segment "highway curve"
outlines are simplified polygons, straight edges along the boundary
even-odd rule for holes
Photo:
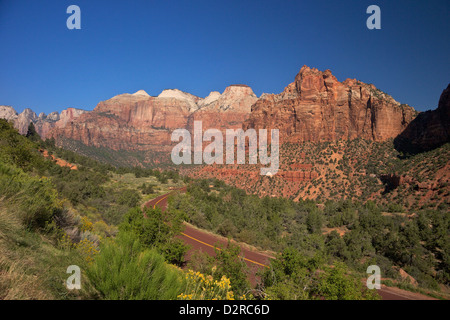
[[[189,257],[193,250],[202,251],[212,256],[215,256],[215,249],[219,243],[225,248],[227,244],[227,239],[196,228],[187,223],[184,223],[185,228],[179,237],[187,244],[191,246],[191,250],[187,254]],[[252,285],[255,285],[257,280],[255,274],[260,268],[269,268],[269,262],[272,257],[264,253],[255,250],[251,250],[246,246],[240,244],[241,254],[250,270],[249,278]],[[384,300],[436,300],[424,295],[382,285],[382,288],[377,292]],[[166,210],[168,197],[177,192],[186,192],[186,187],[176,189],[166,194],[157,197],[145,203],[145,206],[155,208],[156,206],[160,207],[162,211]]]
[[[187,244],[191,246],[191,250],[187,254],[188,258],[192,253],[194,251],[201,251],[213,256],[215,255],[215,248],[220,250],[220,246],[226,247],[228,240],[222,237],[198,229],[187,223],[184,223],[184,228],[179,237]],[[256,272],[262,268],[268,268],[271,256],[254,250],[249,250],[246,246],[240,245],[241,251],[241,255],[249,268],[250,272],[249,277],[250,281],[253,285],[256,284]],[[186,192],[186,187],[180,188],[166,194],[157,197],[147,202],[144,206],[155,208],[157,205],[163,212],[167,207],[167,201],[169,196],[177,192]]]

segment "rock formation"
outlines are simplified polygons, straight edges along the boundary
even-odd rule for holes
[[[221,94],[214,90],[205,99],[176,89],[163,90],[158,96],[150,96],[143,89],[133,94],[121,94],[98,104],[93,111],[88,112],[72,108],[56,113],[37,115],[29,109],[25,109],[21,114],[17,114],[11,107],[0,106],[0,116],[12,120],[21,133],[25,133],[29,123],[33,122],[38,133],[44,138],[53,137],[60,146],[67,140],[76,140],[88,146],[105,147],[115,150],[164,151],[169,157],[172,146],[171,135],[174,129],[183,128],[192,129],[195,120],[202,120],[204,129],[215,128],[223,131],[227,129],[279,129],[281,142],[328,141],[332,140],[361,138],[378,141],[394,138],[405,130],[401,136],[415,141],[419,138],[421,144],[430,145],[434,135],[441,141],[448,141],[448,103],[449,89],[445,90],[436,113],[423,113],[411,124],[417,113],[414,109],[396,101],[390,96],[371,85],[352,79],[339,82],[330,70],[321,71],[304,65],[293,81],[279,94],[264,94],[258,99],[250,87],[243,85],[231,85]],[[426,136],[419,134],[425,125],[428,129]],[[302,168],[291,168],[295,171]]]
[[[340,82],[333,76],[330,70],[320,71],[314,68],[303,66],[293,82],[287,86],[281,94],[265,94],[253,105],[250,117],[244,124],[244,128],[263,128],[280,130],[280,139],[285,142],[324,141],[361,138],[377,141],[382,141],[395,137],[406,128],[415,116],[415,110],[407,105],[401,105],[390,96],[370,85],[351,79]]]
[[[312,180],[318,177],[318,176],[317,172],[313,171],[280,171],[279,173],[281,177],[282,177],[287,181],[296,182]]]
[[[426,151],[436,148],[450,141],[450,83],[445,90],[441,94],[437,109],[432,111],[421,112],[394,141],[397,149],[411,153]]]
[[[122,94],[105,101],[100,102],[93,111],[83,114],[73,121],[60,128],[54,128],[51,133],[57,142],[63,138],[81,141],[84,145],[99,147],[107,147],[114,150],[147,150],[155,147],[168,146],[170,142],[170,132],[175,129],[185,127],[190,107],[189,102],[173,97],[151,97],[138,91],[134,94]]]
[[[142,90],[132,94],[122,94],[105,101],[99,103],[93,111],[82,115],[64,126],[54,128],[50,133],[57,141],[63,138],[81,141],[85,145],[100,147],[107,147],[114,150],[171,151],[171,134],[175,129],[184,128],[192,129],[193,120],[202,120],[204,124],[203,129],[212,128],[241,128],[243,119],[249,116],[252,104],[258,99],[249,86],[235,85],[226,88],[223,94],[214,91],[204,99],[176,89],[164,90],[158,97],[151,97]]]
[[[17,112],[12,108],[14,107],[1,105],[0,108],[0,118],[5,119],[9,121],[14,121],[18,116]]]
[[[203,131],[212,128],[218,129],[224,131],[227,129],[241,129],[243,121],[249,117],[251,111],[251,107],[258,99],[250,87],[243,85],[232,85],[227,87],[221,96],[218,92],[211,92],[210,95],[200,102],[201,108],[192,113],[189,117],[187,126],[188,130],[192,130],[194,121],[200,120],[202,121]]]
[[[18,114],[11,106],[0,106],[0,117],[14,123],[14,127],[18,129],[19,133],[26,134],[31,121],[35,126],[36,130],[40,136],[44,139],[49,137],[49,132],[56,127],[60,128],[66,126],[66,124],[86,112],[85,110],[70,108],[63,110],[60,115],[58,112],[51,112],[48,116],[41,112],[38,117],[35,112],[28,108],[24,109],[22,113]]]

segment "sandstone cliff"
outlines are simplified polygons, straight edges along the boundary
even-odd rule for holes
[[[201,107],[190,115],[188,121],[187,126],[188,130],[192,130],[194,121],[202,120],[203,131],[213,128],[223,131],[227,129],[238,129],[242,128],[242,124],[250,115],[251,107],[258,99],[250,87],[243,85],[232,85],[227,87],[223,93],[213,92],[200,103]]]
[[[122,94],[105,101],[100,102],[93,111],[84,114],[73,121],[60,128],[54,128],[51,133],[57,142],[65,138],[81,141],[84,145],[99,147],[107,147],[114,150],[146,150],[153,147],[166,146],[170,144],[170,133],[173,129],[185,127],[190,107],[189,102],[172,97],[152,97],[139,91],[134,94]]]
[[[60,115],[58,112],[51,112],[48,116],[41,112],[38,117],[35,112],[28,108],[24,109],[22,113],[18,114],[11,106],[0,106],[0,117],[14,123],[14,127],[22,134],[26,134],[31,121],[35,126],[36,130],[43,139],[49,138],[49,131],[56,127],[60,128],[66,126],[66,124],[86,112],[85,110],[70,108],[63,110]]]
[[[414,153],[431,150],[440,146],[450,141],[450,83],[445,90],[441,94],[437,109],[432,111],[421,112],[407,127],[395,140],[396,149],[403,151]]]
[[[395,137],[406,128],[415,116],[415,110],[407,105],[401,105],[390,96],[370,85],[351,79],[340,82],[333,76],[330,70],[322,71],[304,66],[297,75],[294,82],[288,85],[281,94],[264,94],[252,107],[250,118],[244,122],[244,128],[256,128],[279,129],[281,141],[288,142],[321,141],[331,141],[341,139],[363,138],[368,140],[381,141]]]
[[[193,120],[202,120],[204,124],[203,129],[212,128],[241,128],[243,120],[249,115],[252,104],[258,99],[249,86],[235,85],[226,88],[223,94],[214,91],[204,99],[176,89],[164,90],[158,97],[152,97],[141,90],[133,94],[122,94],[105,101],[100,102],[93,111],[84,114],[62,127],[54,127],[49,134],[58,141],[66,138],[81,141],[84,145],[99,147],[107,147],[114,150],[167,151],[170,156],[171,144],[171,134],[175,129],[182,128],[192,129]]]
[[[226,88],[222,94],[216,91],[211,92],[205,99],[176,89],[165,90],[155,97],[141,90],[133,94],[122,94],[101,102],[91,112],[70,108],[59,113],[37,115],[28,108],[18,115],[11,107],[0,106],[0,115],[13,120],[21,133],[25,133],[30,121],[34,122],[38,133],[44,138],[53,137],[60,146],[66,140],[76,140],[88,146],[105,147],[115,150],[135,150],[144,151],[153,150],[166,152],[169,158],[171,147],[175,144],[170,141],[172,131],[181,127],[192,131],[194,120],[203,120],[203,129],[216,128],[220,130],[241,128],[268,129],[279,129],[281,142],[328,141],[359,138],[376,141],[383,141],[390,138],[394,138],[406,128],[418,113],[413,108],[399,103],[390,96],[371,85],[352,79],[339,82],[330,70],[321,71],[304,66],[297,75],[294,82],[290,84],[279,94],[263,94],[259,99],[247,85],[232,85]]]

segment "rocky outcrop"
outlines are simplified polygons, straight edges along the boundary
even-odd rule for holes
[[[72,170],[78,170],[78,169],[77,165],[70,163],[60,158],[58,158],[51,154],[49,154],[47,150],[43,149],[39,149],[39,152],[41,152],[43,156],[50,159],[58,165],[62,167],[67,167],[71,169]]]
[[[320,71],[314,68],[303,66],[293,82],[287,86],[281,94],[264,94],[252,107],[250,118],[244,122],[244,128],[263,128],[280,130],[280,139],[284,142],[327,141],[342,139],[364,138],[369,140],[380,141],[395,137],[404,130],[416,115],[415,110],[409,106],[400,104],[390,96],[370,85],[351,79],[340,82],[333,76],[330,70]]]
[[[185,127],[191,106],[189,102],[176,96],[163,94],[163,97],[151,97],[142,90],[132,94],[122,94],[105,101],[100,102],[93,111],[84,114],[64,126],[54,128],[51,132],[57,143],[65,139],[77,140],[88,146],[105,147],[115,150],[143,150],[167,148],[170,144],[170,134],[172,130]]]
[[[436,177],[436,179],[421,182],[417,179],[409,175],[400,175],[396,173],[392,174],[383,174],[379,176],[380,180],[384,183],[386,187],[385,192],[388,192],[397,188],[400,186],[412,186],[416,190],[431,190],[436,191],[441,190],[446,188],[450,182],[450,166],[448,163],[445,167],[440,170],[441,172],[440,177]]]
[[[258,99],[249,86],[235,85],[226,88],[223,94],[214,91],[204,99],[176,89],[165,90],[156,97],[150,96],[141,90],[133,94],[122,94],[105,101],[100,102],[93,111],[82,115],[75,120],[60,127],[56,126],[49,134],[57,140],[68,139],[81,141],[84,145],[99,147],[107,147],[115,150],[168,151],[168,156],[173,145],[171,141],[171,133],[176,129],[182,128],[193,129],[193,120],[202,120],[204,131],[208,128],[241,128],[243,119],[249,116],[252,104]]]
[[[175,129],[184,128],[192,129],[193,120],[203,120],[203,129],[214,128],[224,129],[231,128],[241,128],[243,120],[247,118],[250,112],[252,104],[258,99],[250,87],[243,85],[233,85],[226,88],[222,94],[216,91],[212,92],[204,99],[176,89],[168,89],[163,91],[156,97],[152,97],[142,90],[132,94],[121,94],[98,104],[93,111],[87,112],[83,110],[71,108],[64,110],[59,114],[55,112],[46,116],[43,112],[38,116],[30,109],[26,109],[21,114],[17,114],[13,108],[8,106],[0,106],[0,116],[14,122],[20,133],[25,134],[30,122],[34,123],[37,131],[43,139],[48,138],[54,138],[58,144],[62,145],[64,141],[75,140],[88,146],[105,147],[115,150],[170,151],[174,143],[171,142],[171,134]]]
[[[413,108],[399,103],[390,96],[371,85],[352,79],[339,82],[330,70],[321,71],[304,66],[290,84],[279,94],[264,94],[258,99],[250,87],[243,85],[232,85],[226,88],[222,94],[216,91],[203,98],[175,89],[164,90],[157,96],[151,96],[142,90],[132,94],[125,93],[101,102],[91,112],[70,108],[59,113],[37,115],[28,108],[19,115],[10,107],[0,107],[0,115],[12,119],[21,132],[25,133],[30,120],[34,123],[39,134],[44,138],[53,137],[61,146],[65,140],[75,140],[89,146],[106,147],[114,150],[167,151],[168,158],[173,144],[170,139],[172,131],[179,128],[193,129],[194,120],[202,120],[203,129],[216,128],[223,131],[227,129],[279,129],[281,142],[325,141],[360,138],[377,141],[382,141],[395,137],[407,127],[417,114]],[[291,170],[307,169],[300,166]]]
[[[317,172],[313,171],[280,171],[279,173],[281,177],[282,177],[287,181],[294,182],[307,181],[312,180],[317,178],[318,176]]]
[[[38,133],[42,139],[48,138],[50,130],[56,127],[62,128],[69,122],[86,112],[85,110],[70,108],[63,110],[60,115],[58,112],[51,112],[48,116],[41,112],[38,117],[30,108],[23,109],[25,110],[19,114],[10,106],[0,106],[0,117],[14,123],[14,127],[22,134],[26,134],[30,123],[33,122]]]
[[[28,130],[28,127],[30,123],[31,122],[35,123],[38,119],[38,118],[35,112],[28,108],[25,108],[23,112],[18,115],[17,119],[14,120],[14,126],[18,129],[19,133],[24,134],[26,134]]]
[[[1,105],[0,108],[0,118],[5,119],[9,121],[14,121],[18,116],[17,112],[12,108],[14,107]]]
[[[440,96],[437,110],[421,112],[394,141],[397,149],[403,151],[411,153],[415,153],[432,150],[450,141],[450,83]]]
[[[158,98],[163,98],[179,100],[183,101],[189,105],[189,112],[193,112],[199,109],[199,102],[204,99],[201,99],[201,98],[191,94],[182,91],[177,89],[167,89],[162,91]]]
[[[191,131],[193,127],[194,121],[202,120],[202,125],[203,131],[212,128],[218,129],[224,132],[227,129],[238,129],[242,128],[242,124],[250,115],[251,107],[258,99],[250,87],[245,85],[230,85],[221,95],[217,92],[212,92],[204,100],[199,102],[201,107],[190,115],[188,121],[187,128]]]
[[[68,108],[60,112],[62,113],[60,114],[57,112],[53,112],[46,116],[45,114],[41,113],[36,121],[33,121],[35,126],[36,130],[43,140],[44,139],[51,137],[50,131],[51,131],[55,128],[62,128],[66,126],[70,122],[77,118],[84,113],[88,112],[82,109],[72,108]]]

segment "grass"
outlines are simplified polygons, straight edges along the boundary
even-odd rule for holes
[[[83,266],[83,259],[77,251],[58,248],[54,233],[48,234],[34,232],[23,227],[16,215],[4,202],[0,199],[0,300],[34,300],[91,298],[97,295],[87,281],[83,289],[77,292],[69,292],[63,284],[69,276],[66,272],[68,266],[73,264]]]
[[[415,293],[419,293],[436,299],[443,300],[449,300],[450,298],[450,293],[448,292],[441,292],[434,290],[429,289],[425,289],[415,286],[408,282],[402,281],[398,281],[390,279],[382,279],[381,283],[389,287],[396,287],[403,290]]]
[[[171,188],[178,188],[184,186],[184,184],[181,179],[176,183],[169,179],[167,184],[162,184],[157,178],[153,176],[136,178],[134,173],[119,174],[112,173],[112,177],[110,181],[105,184],[105,187],[111,187],[115,189],[124,189],[124,188],[137,190],[142,191],[138,188],[145,183],[147,185],[154,185],[154,193],[150,194],[143,194],[141,193],[143,201],[142,204],[160,195],[165,194],[171,191]]]

